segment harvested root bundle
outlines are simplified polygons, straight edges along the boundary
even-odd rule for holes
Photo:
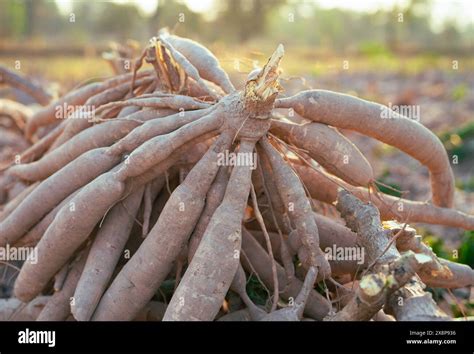
[[[36,245],[37,263],[26,259],[15,282],[14,293],[19,300],[32,303],[51,294],[38,319],[63,320],[72,315],[77,321],[155,319],[168,321],[229,319],[274,320],[332,319],[365,320],[384,316],[381,309],[398,319],[447,319],[423,289],[423,284],[448,288],[471,286],[474,272],[470,267],[438,259],[411,230],[397,226],[384,231],[379,218],[427,222],[473,229],[472,217],[451,209],[453,195],[452,172],[438,140],[424,126],[411,122],[407,128],[398,121],[376,118],[380,105],[325,91],[308,91],[289,98],[278,98],[281,88],[278,81],[284,50],[280,44],[263,68],[250,74],[243,88],[237,91],[213,54],[200,44],[164,32],[150,42],[129,72],[72,91],[34,114],[23,128],[26,135],[34,138],[39,127],[52,124],[56,127],[21,154],[19,163],[12,162],[0,175],[0,191],[9,191],[15,183],[24,183],[25,190],[5,204],[0,219],[0,245]],[[359,150],[335,128],[353,129],[395,146],[419,160],[430,169],[434,204],[402,200],[406,208],[400,212],[389,207],[395,201],[380,193],[368,194],[375,186],[371,164]],[[368,258],[360,261],[328,258],[328,247],[363,248]],[[336,204],[348,227],[316,213],[312,198]],[[256,280],[269,293],[267,304],[256,304],[247,292],[246,282]],[[394,296],[403,296],[407,303],[426,302],[427,313],[408,313],[394,304]],[[291,108],[312,122],[301,125],[286,121],[276,114],[275,108]],[[242,299],[242,309],[225,315],[230,291]],[[345,300],[335,299],[341,278],[359,285],[351,292],[344,287]],[[74,109],[57,122],[56,108],[73,104]],[[409,130],[417,144],[413,147],[401,137]],[[93,116],[84,114],[83,107],[94,106]],[[153,70],[140,70],[144,61],[152,65]],[[374,204],[365,204],[357,198],[367,201],[374,199]],[[326,169],[318,171],[316,161]],[[174,289],[166,295],[163,288]]]

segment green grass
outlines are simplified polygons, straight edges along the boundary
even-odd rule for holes
[[[175,279],[170,279],[163,281],[155,295],[157,300],[159,301],[168,302],[170,301],[174,291],[175,283]]]
[[[462,244],[459,250],[459,260],[458,260],[460,263],[467,264],[473,268],[474,268],[474,231],[465,231],[463,239]]]
[[[383,183],[385,185],[377,184],[377,185],[380,192],[397,197],[401,197],[402,195],[400,191],[402,190],[401,186],[400,186],[392,181],[390,177],[390,172],[386,169],[376,180],[379,182]]]
[[[473,176],[466,180],[464,180],[456,179],[456,187],[467,192],[474,192],[474,176]]]
[[[472,159],[472,156],[474,156],[474,122],[468,122],[460,127],[440,134],[439,135],[440,140],[442,141],[450,157],[456,155],[459,163],[463,163],[465,160]]]
[[[251,275],[248,279],[246,289],[248,294],[250,298],[255,304],[265,306],[267,302],[269,295],[267,291],[263,285],[260,282],[255,275]]]
[[[431,235],[425,236],[423,240],[426,243],[430,246],[435,254],[439,257],[463,264],[468,264],[471,268],[474,267],[474,231],[465,231],[462,241],[457,253],[457,257],[454,257],[455,253],[452,250],[448,249],[441,238]],[[467,316],[471,316],[474,315],[474,303],[470,302],[469,299],[458,299],[458,302],[460,302],[464,308]],[[433,294],[434,298],[437,302],[443,298],[442,294],[447,290],[444,289],[428,287],[426,290]],[[463,317],[460,307],[454,303],[451,306],[451,310],[455,318],[456,317]]]
[[[469,91],[469,87],[465,84],[459,84],[452,90],[451,95],[452,99],[455,101],[460,101],[464,99],[467,95]]]
[[[444,240],[436,236],[432,235],[428,235],[424,237],[423,241],[429,245],[437,256],[446,259],[456,262],[469,265],[470,267],[474,267],[474,231],[465,231],[459,249],[457,249],[457,258],[456,253],[446,247]]]

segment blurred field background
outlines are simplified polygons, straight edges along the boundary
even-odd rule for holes
[[[92,78],[102,78],[112,73],[110,66],[101,56],[115,44],[135,40],[137,48],[143,48],[161,27],[168,27],[171,32],[197,40],[208,46],[218,57],[235,82],[242,83],[250,70],[263,63],[279,43],[284,43],[286,53],[282,64],[284,95],[308,88],[336,90],[385,104],[420,106],[420,122],[433,130],[443,141],[453,162],[457,185],[456,208],[474,214],[474,2],[470,0],[368,0],[364,1],[242,0],[174,0],[116,1],[48,0],[0,0],[0,64],[33,76],[59,94]],[[385,145],[350,132],[346,132],[374,165],[378,180],[400,190],[407,191],[406,197],[415,200],[428,200],[430,196],[428,173],[418,162]],[[457,260],[474,267],[474,231],[468,232],[442,227],[416,225],[436,252],[447,258],[452,258],[454,250],[462,250]],[[0,98],[17,94],[0,86]],[[458,311],[447,299],[445,311]],[[398,194],[388,188],[385,193]]]

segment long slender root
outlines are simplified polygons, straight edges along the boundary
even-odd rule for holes
[[[217,155],[230,145],[230,138],[223,135],[190,172],[183,183],[173,192],[161,213],[159,219],[138,250],[122,269],[105,293],[100,302],[92,320],[109,320],[113,319],[124,320],[133,318],[147,303],[171,269],[172,262],[177,257],[190,234],[204,206],[204,198],[218,170]],[[176,213],[186,211],[186,217],[176,218]],[[151,262],[146,260],[156,260]]]

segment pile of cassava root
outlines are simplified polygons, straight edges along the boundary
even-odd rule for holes
[[[0,301],[0,318],[14,320],[185,320],[450,320],[432,298],[426,287],[456,288],[473,286],[474,272],[469,266],[438,258],[407,223],[440,224],[467,230],[474,230],[474,216],[453,210],[454,180],[447,154],[438,138],[418,122],[391,112],[391,119],[383,119],[384,106],[347,95],[321,90],[308,90],[286,98],[279,80],[284,49],[280,44],[263,67],[250,72],[243,87],[236,89],[214,55],[199,43],[161,31],[126,71],[121,65],[131,58],[109,56],[118,72],[108,79],[83,85],[52,101],[50,96],[24,78],[11,79],[18,75],[2,68],[3,82],[25,91],[44,106],[31,112],[20,103],[0,106],[0,114],[16,121],[26,143],[2,165],[0,176],[0,247],[34,247],[30,258],[19,264],[11,298]],[[380,193],[369,161],[337,128],[353,130],[400,149],[429,168],[433,201],[423,203]],[[266,305],[255,303],[246,286],[250,277],[268,292]],[[169,294],[162,293],[166,282]]]

